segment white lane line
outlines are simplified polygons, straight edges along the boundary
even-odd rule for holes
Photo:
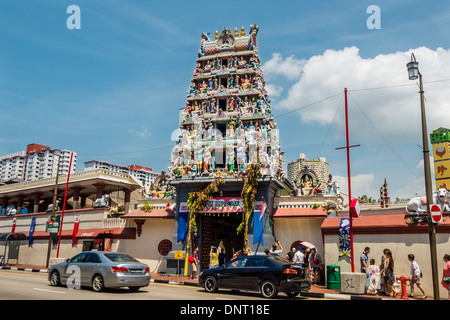
[[[67,294],[64,292],[57,291],[44,289],[39,288],[33,288],[33,290],[43,291],[48,292],[62,294]]]

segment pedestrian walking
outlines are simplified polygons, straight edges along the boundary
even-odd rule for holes
[[[367,292],[373,294],[373,295],[377,294],[380,287],[380,271],[379,267],[375,265],[375,259],[370,259],[369,264],[368,271],[367,288]]]
[[[367,271],[368,273],[369,262],[368,255],[370,252],[370,248],[366,246],[363,252],[360,257],[361,267],[361,272],[366,274],[368,277]]]
[[[389,250],[387,250],[385,256],[385,267],[382,272],[382,276],[384,279],[386,285],[387,291],[386,293],[390,296],[393,297],[397,296],[398,292],[395,291],[394,286],[393,286],[395,282],[394,269],[394,261],[392,256],[392,252]]]
[[[415,260],[415,256],[412,254],[408,254],[408,259],[411,263],[410,274],[411,278],[410,285],[410,295],[408,296],[413,297],[414,295],[414,285],[418,285],[416,286],[421,290],[422,294],[423,294],[421,298],[424,299],[427,297],[423,288],[421,285],[420,280],[422,277],[422,272],[420,269],[418,264]]]
[[[190,256],[191,262],[192,260],[191,266],[192,264],[191,279],[196,279],[196,274],[199,261],[198,258],[198,253],[199,249],[197,246],[194,250],[193,254],[192,255],[192,259]]]
[[[443,258],[445,265],[443,271],[443,275],[441,283],[445,289],[446,288],[448,291],[448,300],[450,300],[450,256],[449,254],[445,254]]]

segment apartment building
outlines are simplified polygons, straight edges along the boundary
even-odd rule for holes
[[[73,152],[72,167],[72,174],[76,169],[76,151],[52,149],[47,146],[36,144],[28,144],[26,150],[2,156],[0,156],[0,182],[5,182],[13,180],[22,181],[30,181],[47,178],[55,177],[58,170],[58,158],[60,158],[59,175],[68,175],[71,155]]]
[[[147,190],[148,190],[158,174],[153,172],[152,168],[137,165],[121,166],[112,164],[107,162],[93,160],[85,162],[85,171],[89,170],[100,169],[105,169],[109,170],[128,174],[134,178],[138,182]]]

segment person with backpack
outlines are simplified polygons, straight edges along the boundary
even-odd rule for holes
[[[188,258],[188,262],[192,265],[191,277],[189,278],[193,279],[197,279],[196,278],[197,267],[199,262],[198,257],[198,253],[199,249],[197,246],[194,250],[193,254]]]
[[[319,284],[320,282],[320,277],[322,266],[322,260],[320,256],[317,252],[317,248],[312,248],[309,256],[308,259],[310,274],[310,279],[312,284]]]

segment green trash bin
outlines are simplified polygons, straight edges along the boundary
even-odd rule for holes
[[[340,266],[338,265],[328,265],[327,268],[327,289],[331,289],[340,290],[340,281],[341,283],[340,274]]]

